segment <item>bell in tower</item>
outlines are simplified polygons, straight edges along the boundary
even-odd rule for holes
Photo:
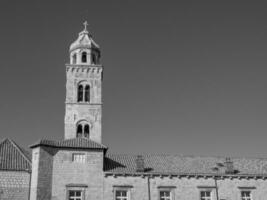
[[[102,126],[101,122],[102,116],[102,78],[103,68],[100,62],[100,48],[94,41],[91,34],[87,30],[87,22],[84,22],[84,30],[79,33],[78,37],[70,46],[69,52],[70,54],[70,63],[66,65],[66,75],[67,79],[66,88],[66,98],[65,121],[65,139],[79,137],[83,137],[91,139],[101,144]]]

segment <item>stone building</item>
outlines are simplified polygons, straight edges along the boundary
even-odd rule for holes
[[[31,158],[29,153],[19,146],[13,141],[9,139],[4,139],[0,144],[0,200],[8,200],[13,199],[19,200],[19,199],[23,200],[29,199],[30,188],[31,168]]]
[[[264,200],[267,196],[267,159],[251,158],[234,158],[167,155],[114,155],[108,153],[108,149],[102,142],[102,95],[103,67],[100,61],[100,48],[88,32],[86,26],[83,31],[79,33],[77,40],[72,43],[69,50],[70,63],[66,65],[66,95],[65,126],[64,140],[56,141],[43,139],[31,145],[32,153],[32,159],[30,163],[24,152],[16,145],[8,140],[2,143],[9,142],[11,147],[15,145],[20,156],[24,155],[24,159],[27,166],[21,167],[21,171],[12,171],[12,167],[1,168],[0,186],[6,185],[6,188],[12,188],[13,175],[8,177],[2,174],[9,174],[18,173],[20,178],[25,176],[25,187],[21,186],[22,190],[30,187],[30,200],[185,200]],[[9,159],[7,151],[3,151],[0,144],[1,156],[9,161],[15,158]],[[25,196],[18,199],[27,199],[26,191]],[[31,166],[31,173],[28,171]]]

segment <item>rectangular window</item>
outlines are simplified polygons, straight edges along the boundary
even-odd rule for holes
[[[241,200],[252,200],[252,198],[251,191],[241,191]]]
[[[85,154],[82,154],[74,153],[73,156],[72,160],[74,161],[72,162],[85,163],[86,158],[85,160],[86,157]]]
[[[128,191],[126,190],[116,190],[115,193],[115,200],[128,200]]]
[[[200,200],[211,200],[212,199],[211,196],[211,191],[200,191]]]
[[[68,193],[69,191],[68,200],[82,200],[82,191],[78,190],[69,190]]]
[[[167,190],[163,190],[159,191],[160,200],[171,200],[171,191]]]

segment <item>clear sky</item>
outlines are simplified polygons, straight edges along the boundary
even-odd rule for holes
[[[102,63],[104,67],[104,78],[103,143],[108,146],[110,152],[121,153],[156,153],[198,155],[246,156],[267,157],[267,78],[267,3],[256,3],[252,1],[151,1],[123,0],[119,1],[73,0],[29,0],[25,1],[1,0],[0,7],[0,58],[1,62],[0,73],[0,138],[10,137],[23,146],[28,146],[40,138],[63,139],[65,90],[65,64],[69,61],[68,48],[83,28],[82,21],[87,20],[89,24],[89,29],[102,51]]]

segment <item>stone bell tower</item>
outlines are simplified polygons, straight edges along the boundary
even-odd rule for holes
[[[100,48],[94,41],[91,34],[87,30],[87,22],[84,22],[84,30],[79,33],[77,40],[72,43],[69,50],[70,59],[70,63],[66,65],[66,76],[67,80],[66,87],[65,126],[65,139],[80,137],[88,138],[96,142],[101,143],[102,127],[101,118],[102,120],[102,89],[103,67],[100,63]]]

